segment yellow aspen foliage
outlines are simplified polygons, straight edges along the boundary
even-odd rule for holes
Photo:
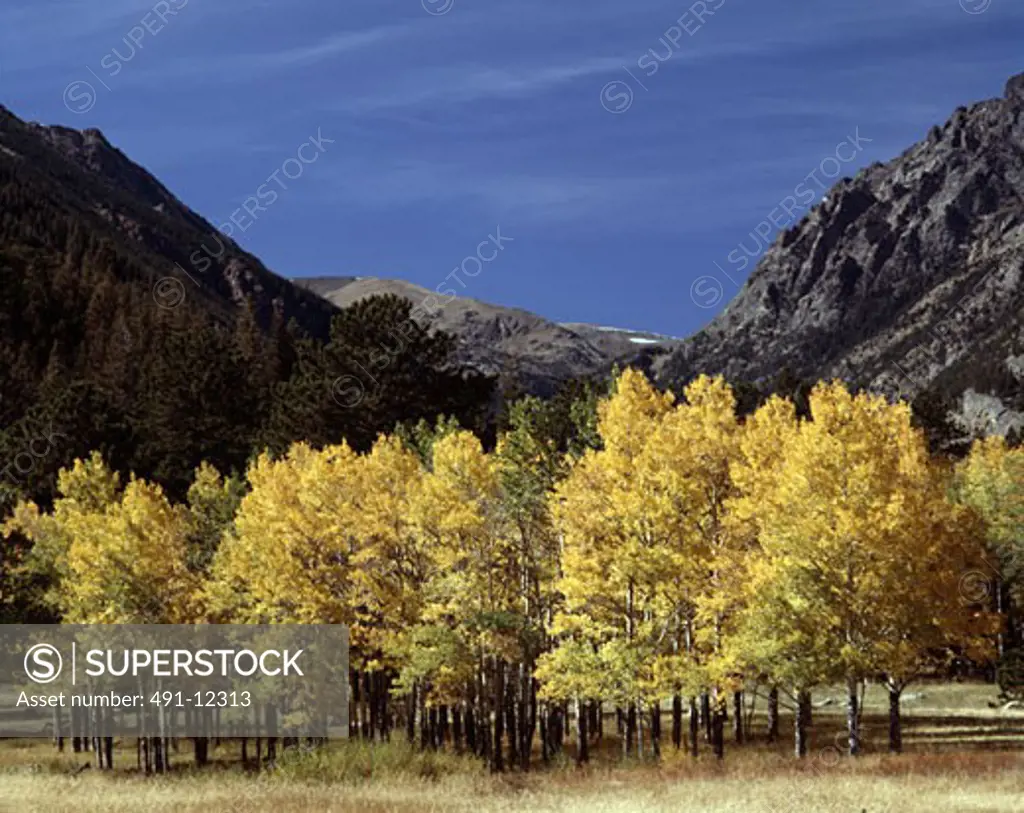
[[[770,601],[751,570],[763,562],[759,548],[759,518],[762,507],[777,486],[779,470],[785,459],[788,448],[798,429],[796,409],[792,401],[773,395],[743,423],[739,436],[737,456],[730,470],[735,492],[727,504],[727,516],[731,532],[739,538],[745,552],[738,577],[738,600],[741,606],[741,628],[726,643],[727,657],[736,668],[752,672],[754,676],[765,673],[776,673],[786,665],[784,653],[779,651],[779,663],[767,663],[764,650],[765,630],[750,626],[751,618],[744,618],[746,603]],[[770,620],[770,612],[764,612],[763,619]],[[760,620],[763,615],[754,613],[753,617]]]
[[[426,619],[449,618],[469,623],[486,639],[494,629],[487,616],[510,609],[516,585],[510,584],[507,575],[514,553],[499,531],[496,510],[498,480],[495,462],[485,454],[480,442],[472,433],[460,431],[437,440],[433,447],[432,470],[426,475],[413,503],[412,512],[419,533],[433,552],[433,576]]]
[[[64,590],[68,598],[65,620],[71,623],[126,623],[171,624],[191,623],[195,620],[198,580],[188,569],[187,514],[181,506],[171,506],[160,487],[138,480],[131,480],[127,486],[120,501],[102,512],[79,515],[67,527],[74,539],[68,553],[69,580]]]
[[[248,470],[250,490],[240,505],[233,532],[226,536],[213,562],[213,582],[209,591],[213,609],[243,621],[352,624],[355,620],[352,562],[359,551],[356,525],[359,484],[357,456],[345,444],[317,451],[298,443],[280,461],[263,454]],[[360,639],[360,629],[352,628],[353,647]]]
[[[424,604],[423,588],[435,570],[430,546],[418,530],[414,520],[414,507],[423,484],[424,469],[418,455],[395,437],[381,436],[369,454],[359,459],[357,492],[359,496],[354,505],[353,529],[360,541],[352,560],[356,603],[368,635],[373,639],[372,649],[387,649],[389,637],[406,629],[420,618]]]
[[[1013,589],[1018,589],[1024,572],[1024,448],[1010,449],[1002,437],[995,436],[975,442],[968,457],[958,465],[956,472],[955,491],[959,501],[975,510],[984,522],[986,541],[993,558],[986,575],[990,581],[1005,581]]]
[[[342,444],[318,449],[298,442],[282,458],[264,454],[252,462],[243,480],[200,465],[185,505],[173,505],[156,485],[129,477],[126,487],[97,454],[62,472],[52,511],[20,503],[3,529],[30,541],[27,575],[49,585],[44,602],[66,621],[155,623],[236,622],[343,624],[351,629],[354,715],[358,730],[386,736],[392,718],[386,701],[403,691],[407,734],[437,746],[449,729],[500,771],[507,756],[522,768],[529,767],[536,727],[544,731],[544,758],[558,753],[567,724],[562,701],[574,701],[578,760],[584,761],[594,700],[622,710],[624,751],[659,752],[661,702],[672,696],[674,743],[682,740],[683,699],[690,704],[692,750],[696,754],[698,694],[710,700],[711,740],[721,756],[727,693],[742,716],[742,687],[763,679],[800,697],[800,709],[808,708],[810,688],[835,681],[846,682],[851,752],[860,749],[858,690],[866,679],[885,681],[890,693],[890,747],[899,750],[899,694],[910,681],[957,658],[989,659],[1000,628],[985,596],[965,594],[964,577],[991,578],[996,609],[1024,585],[1024,453],[997,439],[981,440],[956,467],[933,460],[907,406],[848,391],[842,383],[821,384],[809,395],[810,418],[799,419],[792,401],[773,396],[745,421],[737,417],[734,392],[722,378],[697,377],[677,400],[628,369],[599,404],[593,389],[573,404],[524,399],[512,407],[494,452],[449,420],[382,437],[363,455]],[[797,752],[806,753],[806,714],[796,714]]]
[[[88,461],[77,461],[71,469],[62,471],[59,478],[60,495],[51,514],[42,516],[34,504],[20,505],[5,530],[23,532],[34,544],[33,556],[56,576],[51,599],[68,623],[190,623],[196,617],[198,580],[188,569],[187,514],[183,508],[172,506],[159,487],[133,478],[121,493],[117,477],[95,453]]]
[[[236,476],[224,478],[214,466],[204,462],[196,469],[194,481],[189,489],[187,497],[189,512],[189,567],[195,571],[206,574],[223,537],[232,524],[240,502],[245,492],[244,483]]]
[[[548,655],[542,669],[551,673],[577,660],[581,650],[571,640],[580,637],[598,648],[599,657],[592,663],[601,664],[600,652],[623,640],[627,643],[614,651],[619,660],[642,661],[633,654],[650,646],[655,633],[654,618],[657,582],[664,568],[664,549],[652,519],[652,495],[645,490],[638,473],[639,462],[654,433],[672,408],[673,396],[658,392],[641,373],[627,369],[617,381],[614,394],[599,406],[598,430],[604,448],[586,451],[554,493],[553,519],[562,544],[562,578],[558,585],[564,597],[564,608],[555,619],[550,631],[565,638],[567,649]],[[632,669],[601,669],[591,677],[595,693],[603,680],[605,692],[631,702],[641,696],[650,674]],[[612,676],[618,676],[615,685],[606,685]]]
[[[33,544],[27,563],[27,570],[46,579],[48,587],[43,597],[44,603],[53,609],[60,611],[64,602],[61,589],[68,577],[68,552],[73,539],[66,529],[71,518],[82,514],[101,512],[119,498],[121,487],[117,474],[110,471],[98,453],[94,453],[88,460],[76,460],[71,468],[61,470],[58,475],[58,495],[51,513],[45,515],[34,502],[19,503],[4,528],[5,537],[17,531],[23,533]]]
[[[406,660],[400,684],[408,689],[416,681],[425,681],[431,702],[444,703],[470,699],[472,682],[488,670],[492,680],[496,663],[514,660],[519,654],[516,603],[519,585],[514,575],[516,549],[509,539],[502,534],[497,505],[499,482],[497,467],[473,433],[456,431],[434,440],[429,468],[410,503],[410,513],[429,574],[422,588],[422,609],[419,622],[394,638],[394,650]],[[480,686],[475,693],[477,703],[484,702]]]
[[[912,427],[909,407],[866,394],[853,395],[840,383],[818,385],[810,397],[812,417],[789,436],[784,457],[774,471],[775,486],[767,488],[755,477],[747,479],[755,505],[759,550],[749,563],[751,599],[746,603],[747,642],[755,656],[771,666],[777,679],[805,688],[826,680],[846,680],[851,694],[851,752],[859,749],[855,687],[862,679],[883,672],[904,681],[914,676],[929,647],[954,637],[965,612],[955,588],[962,567],[972,559],[972,537],[963,517],[947,504],[942,476],[931,464],[922,434]]]

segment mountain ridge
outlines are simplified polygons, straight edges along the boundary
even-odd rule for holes
[[[779,233],[735,298],[711,322],[658,362],[656,373],[662,383],[675,386],[700,372],[721,373],[735,380],[765,380],[784,366],[807,378],[843,378],[880,391],[911,398],[935,389],[958,396],[972,389],[1017,397],[1017,376],[1009,362],[1022,352],[1019,319],[1024,303],[1021,275],[1024,268],[1024,74],[1009,79],[1003,96],[958,108],[945,124],[932,127],[925,138],[889,162],[873,164],[839,183],[798,223]]]
[[[616,329],[582,323],[559,323],[523,309],[496,305],[471,298],[452,295],[443,298],[436,292],[403,280],[360,276],[296,278],[295,283],[322,296],[342,309],[370,296],[392,294],[408,299],[414,303],[413,313],[424,326],[452,334],[458,339],[457,357],[460,362],[535,394],[550,395],[565,381],[573,378],[603,376],[616,362],[638,363],[645,354],[664,352],[674,346],[679,340],[647,332]],[[642,346],[634,340],[639,336],[648,340]]]
[[[340,309],[375,294],[395,293],[418,304],[438,300],[438,295],[410,283],[349,276],[289,279],[273,271],[184,203],[148,170],[134,162],[98,129],[76,130],[65,126],[23,121],[7,108],[0,105],[0,162],[32,174],[32,187],[55,206],[92,223],[92,229],[138,245],[158,306],[174,308],[187,298],[198,297],[227,323],[246,303],[254,304],[261,325],[294,320],[311,336],[323,338]],[[453,362],[503,379],[507,391],[550,395],[567,379],[604,375],[617,361],[630,361],[654,351],[629,341],[627,331],[602,332],[597,326],[560,324],[519,308],[508,308],[468,298],[442,298],[437,312],[420,311],[417,318],[432,329],[454,332],[459,342]],[[658,344],[672,345],[675,340],[644,333]]]
[[[664,386],[678,389],[698,373],[722,374],[732,381],[768,388],[782,370],[806,379],[832,378],[911,399],[930,394],[960,400],[959,416],[968,423],[988,420],[1001,409],[1001,426],[1024,425],[1022,309],[1024,302],[1024,76],[1008,79],[1003,96],[958,108],[944,124],[933,126],[922,140],[888,162],[878,162],[839,182],[801,220],[778,234],[736,296],[705,327],[685,339],[577,322],[557,322],[527,311],[434,292],[402,280],[346,276],[285,279],[231,241],[106,139],[102,132],[25,123],[0,106],[0,164],[37,176],[40,188],[102,231],[111,229],[146,248],[152,282],[170,278],[225,312],[254,299],[262,322],[295,319],[312,334],[324,336],[339,310],[375,295],[392,294],[413,302],[413,317],[425,327],[455,335],[457,363],[502,379],[505,392],[525,391],[548,396],[568,379],[606,375],[615,364],[644,368]],[[194,257],[201,248],[213,259],[198,270]]]
[[[13,169],[32,175],[31,183],[51,204],[93,224],[99,234],[111,230],[137,244],[146,256],[154,289],[160,280],[173,280],[174,296],[183,298],[189,293],[202,297],[207,305],[223,312],[250,300],[257,304],[262,322],[268,325],[275,311],[286,321],[295,317],[313,336],[326,336],[332,311],[325,303],[271,271],[259,259],[222,234],[213,225],[181,201],[149,171],[132,161],[97,129],[79,131],[62,126],[25,122],[0,104],[0,159]]]

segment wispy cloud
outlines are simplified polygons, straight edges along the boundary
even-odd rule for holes
[[[340,32],[312,43],[275,50],[215,54],[162,60],[159,64],[127,73],[122,81],[124,85],[166,87],[168,82],[200,82],[205,85],[250,83],[279,75],[282,71],[312,67],[339,57],[385,44],[392,44],[413,33],[414,25],[384,25],[363,30]]]
[[[83,4],[77,0],[63,0],[59,2],[39,0],[5,0],[0,12],[0,38],[12,47],[31,40],[47,42],[53,45],[56,41],[87,40],[90,36],[106,30],[115,31],[121,26],[136,21],[149,11],[152,6],[138,0],[106,0],[102,3]],[[43,51],[47,49],[32,49]]]
[[[385,43],[392,43],[410,34],[415,27],[411,25],[385,25],[358,31],[349,31],[338,33],[313,44],[291,48],[267,54],[234,55],[230,59],[232,63],[237,64],[242,61],[252,60],[261,64],[266,70],[274,70],[312,65],[351,52]]]
[[[621,215],[642,200],[652,201],[671,187],[673,180],[663,175],[629,177],[518,172],[482,172],[476,167],[456,163],[408,162],[397,165],[372,166],[362,162],[347,162],[335,170],[330,178],[322,177],[318,180],[324,202],[387,209],[391,207],[459,203],[486,210],[490,215],[515,217],[517,221],[558,221],[587,220],[597,215]]]
[[[607,74],[621,69],[624,60],[620,57],[582,58],[575,63],[495,68],[477,64],[465,64],[458,67],[429,69],[411,74],[396,88],[385,89],[376,93],[345,99],[335,104],[335,110],[353,114],[369,113],[442,104],[464,104],[493,99],[527,98],[540,95],[589,77]]]

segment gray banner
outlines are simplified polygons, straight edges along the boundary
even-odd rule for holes
[[[297,625],[252,626],[232,625],[0,625],[0,737],[106,736],[339,737],[348,736],[348,632],[346,627]]]

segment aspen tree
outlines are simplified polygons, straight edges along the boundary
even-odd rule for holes
[[[627,369],[618,380],[614,394],[599,406],[598,431],[604,448],[586,451],[554,493],[553,519],[562,544],[562,578],[559,583],[565,606],[552,625],[552,632],[570,647],[580,640],[589,641],[613,667],[606,676],[615,678],[607,689],[611,697],[625,706],[626,726],[623,739],[624,754],[632,753],[638,735],[636,706],[649,686],[634,667],[645,662],[656,626],[653,621],[656,586],[665,556],[651,521],[650,496],[637,479],[637,465],[655,429],[672,407],[672,395],[657,392],[641,373]]]

